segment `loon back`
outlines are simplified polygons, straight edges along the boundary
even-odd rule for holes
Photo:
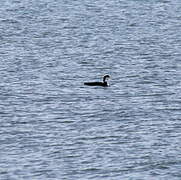
[[[106,82],[85,82],[84,85],[93,86],[104,86],[104,87],[108,86],[108,83]]]

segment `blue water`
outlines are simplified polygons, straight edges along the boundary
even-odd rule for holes
[[[0,122],[0,180],[7,180],[154,180],[181,180],[181,20],[181,5],[180,0],[88,0],[83,1],[79,0],[74,1],[68,0],[27,0],[23,1],[17,0],[1,1],[0,2]],[[110,88],[84,86],[84,81],[101,81],[104,74],[110,74]]]

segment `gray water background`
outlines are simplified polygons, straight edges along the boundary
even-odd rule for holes
[[[131,180],[181,180],[181,5],[180,0],[97,0],[60,0],[11,0],[7,1],[1,0],[0,5],[0,180]],[[90,87],[82,85],[86,81],[101,81],[103,74],[111,74],[110,87],[106,88],[100,87]]]

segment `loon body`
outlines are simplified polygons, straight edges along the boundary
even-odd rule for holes
[[[103,82],[85,82],[84,85],[93,86],[100,86],[107,87],[108,86],[107,79],[111,77],[109,75],[105,75],[103,78]]]

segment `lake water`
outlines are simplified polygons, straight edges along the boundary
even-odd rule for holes
[[[0,180],[7,180],[181,180],[181,5],[180,0],[87,0],[83,1],[79,0],[23,0],[1,0],[0,5],[0,122]],[[110,87],[94,87],[84,86],[84,81],[102,81],[103,74],[110,74]]]

